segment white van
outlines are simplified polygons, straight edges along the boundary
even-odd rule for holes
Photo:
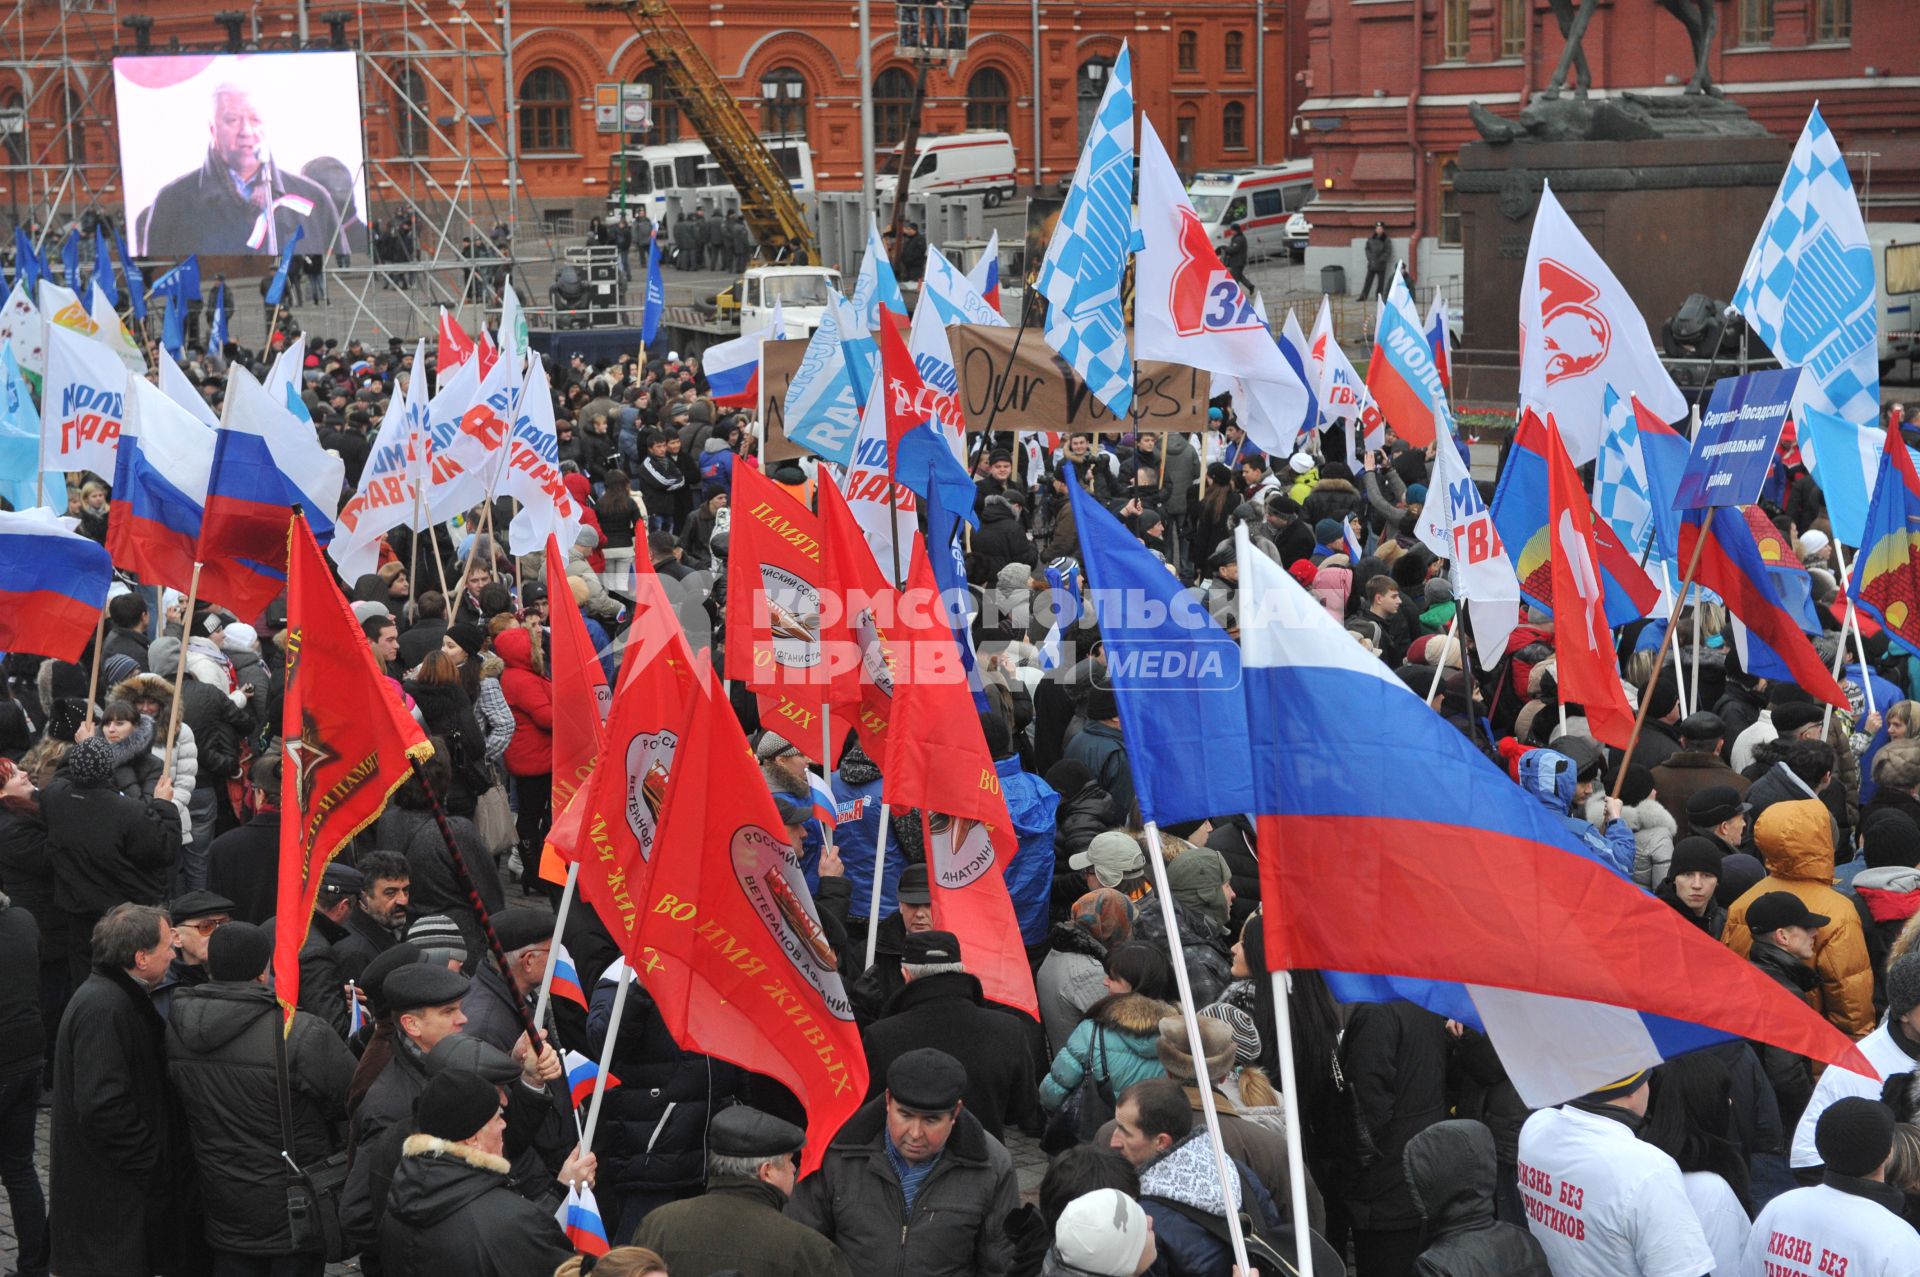
[[[616,221],[622,214],[632,218],[645,214],[658,223],[668,211],[668,195],[678,196],[684,212],[702,203],[722,208],[735,193],[704,142],[691,140],[620,150],[609,158],[607,217]],[[803,138],[792,136],[761,140],[795,192],[811,193],[814,183],[811,148]]]
[[[924,135],[918,138],[908,194],[913,195],[934,193],[946,196],[982,194],[986,207],[993,208],[1016,194],[1015,150],[1008,132],[981,130],[948,135]],[[884,202],[894,199],[903,147],[898,145],[890,152],[880,156],[875,179],[876,195]]]
[[[1269,168],[1204,171],[1196,174],[1188,195],[1217,250],[1223,248],[1229,237],[1226,227],[1237,222],[1247,235],[1250,258],[1256,260],[1289,252],[1286,231],[1288,220],[1310,200],[1314,192],[1312,161],[1304,160]]]

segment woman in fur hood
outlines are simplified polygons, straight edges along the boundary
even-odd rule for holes
[[[106,699],[109,703],[125,702],[152,725],[145,748],[164,766],[166,732],[172,709],[172,683],[162,676],[150,673],[138,673],[113,686]],[[195,788],[197,775],[197,749],[193,733],[183,717],[176,736],[173,763],[173,802],[180,812],[183,830],[192,830],[192,821],[187,807]],[[150,783],[145,792],[151,794]]]
[[[1108,1083],[1114,1097],[1136,1082],[1166,1075],[1157,1048],[1159,1019],[1178,1013],[1176,1008],[1154,995],[1172,974],[1164,962],[1152,963],[1153,950],[1143,945],[1123,944],[1110,951],[1106,965],[1109,995],[1094,1004],[1057,1053],[1047,1075],[1039,1084],[1039,1100],[1046,1112],[1057,1111],[1087,1077]],[[1137,971],[1132,964],[1133,959],[1145,964]]]

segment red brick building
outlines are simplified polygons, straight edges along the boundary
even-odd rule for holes
[[[1303,101],[1290,127],[1311,141],[1318,195],[1309,212],[1314,226],[1309,265],[1344,264],[1354,289],[1364,273],[1357,242],[1384,221],[1422,280],[1444,284],[1460,275],[1459,221],[1451,195],[1452,160],[1461,147],[1480,139],[1465,109],[1476,100],[1500,115],[1513,116],[1547,83],[1565,46],[1546,0],[1305,0],[1300,18],[1307,49]],[[1773,134],[1796,137],[1814,100],[1848,152],[1850,166],[1857,189],[1870,187],[1867,214],[1873,221],[1920,221],[1920,14],[1911,0],[1722,0],[1710,68],[1713,80]],[[1652,0],[1601,0],[1583,45],[1596,93],[1678,93],[1692,71],[1693,58],[1686,30]]]
[[[371,199],[409,167],[423,201],[462,182],[497,207],[505,190],[507,129],[518,139],[522,217],[603,209],[611,157],[622,137],[596,133],[591,105],[596,84],[658,79],[625,16],[552,0],[521,0],[513,5],[404,1],[351,9],[344,43],[367,54],[361,81],[370,165],[396,171],[370,174]],[[1287,29],[1286,0],[1209,0],[1148,8],[1127,5],[981,0],[972,9],[970,46],[953,75],[942,65],[932,73],[919,125],[925,134],[994,127],[1012,134],[1022,182],[1049,185],[1075,167],[1081,135],[1123,37],[1131,40],[1138,98],[1181,163],[1193,168],[1277,162],[1295,151],[1288,125],[1299,103],[1299,80],[1284,69],[1306,49]],[[116,163],[110,56],[132,51],[133,37],[110,0],[58,5],[16,0],[10,21],[0,22],[0,112],[16,111],[26,127],[10,136],[4,195],[14,209],[52,204],[71,156],[81,207],[92,197],[111,206]],[[749,115],[769,134],[804,134],[822,188],[857,188],[861,168],[856,24],[852,5],[710,1],[677,5],[679,16]],[[875,0],[873,58],[879,146],[898,140],[911,108],[915,67],[894,52],[894,5]],[[181,0],[150,8],[152,48],[212,49],[222,41],[216,0]],[[286,0],[249,12],[248,44],[260,48],[293,47],[297,15]],[[673,104],[657,98],[654,129],[633,142],[671,141],[683,127]],[[799,97],[763,101],[763,85],[800,82]],[[329,38],[323,6],[310,3],[311,42]],[[405,108],[406,95],[423,104],[431,125]]]

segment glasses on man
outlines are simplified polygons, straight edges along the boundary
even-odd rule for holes
[[[211,918],[195,919],[182,924],[186,928],[192,930],[202,937],[208,937],[220,927],[230,922],[230,918],[222,916]]]

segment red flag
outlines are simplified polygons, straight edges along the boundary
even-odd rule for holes
[[[475,353],[475,345],[449,311],[444,306],[440,309],[438,339],[436,353],[436,383],[469,358]]]
[[[425,758],[432,753],[423,731],[402,705],[397,684],[379,671],[357,621],[333,581],[332,573],[303,517],[291,519],[285,688],[281,731],[284,748],[273,970],[276,993],[290,1024],[299,996],[299,954],[306,941],[325,867],[353,837],[379,817],[392,793],[410,777],[409,756]]]
[[[783,1082],[801,1102],[810,1117],[801,1173],[817,1168],[829,1141],[865,1098],[868,1082],[865,1054],[842,978],[782,819],[757,769],[736,718],[708,678],[692,699],[664,814],[638,942],[648,961],[635,965],[673,1038],[685,1049],[712,1055]]]
[[[693,661],[678,620],[647,560],[636,558],[634,620],[629,630],[619,692],[604,728],[602,753],[609,765],[596,766],[575,804],[581,811],[582,836],[576,843],[580,864],[579,887],[636,971],[646,969],[635,936],[658,827],[694,682]]]
[[[546,542],[546,570],[551,632],[550,666],[553,680],[553,743],[552,802],[556,817],[546,837],[546,848],[556,854],[541,857],[540,876],[549,882],[565,883],[565,864],[576,860],[584,808],[573,800],[591,774],[602,748],[605,719],[613,698],[564,570],[565,558],[551,533]]]
[[[728,557],[725,656],[727,674],[763,695],[762,723],[793,743],[812,761],[829,767],[822,741],[822,716],[834,697],[829,665],[836,646],[822,636],[823,594],[828,582],[822,555],[822,533],[819,518],[752,466],[735,467]]]
[[[888,470],[890,474],[897,468],[897,446],[905,434],[937,417],[927,389],[897,322],[889,322],[893,315],[883,307],[881,329],[878,340],[880,350],[888,451]]]
[[[923,544],[916,543],[893,646],[900,659],[882,794],[896,809],[921,808],[935,923],[961,940],[963,961],[981,981],[986,998],[1038,1015],[1034,986],[1004,875],[1017,841],[948,622],[938,600],[938,588]]]
[[[871,547],[835,482],[822,472],[816,490],[830,579],[829,590],[840,602],[841,624],[832,638],[846,642],[845,651],[858,653],[858,663],[848,660],[835,663],[833,702],[854,709],[854,724],[865,752],[884,770],[886,743],[893,711],[894,655],[887,636],[899,614],[899,596],[878,564]]]
[[[474,342],[474,349],[480,361],[480,371],[483,378],[494,365],[500,356],[500,352],[489,332],[483,327]]]
[[[1555,649],[1560,700],[1583,705],[1594,738],[1621,749],[1628,747],[1635,717],[1618,676],[1613,640],[1605,609],[1605,591],[1593,535],[1594,520],[1591,505],[1557,431],[1550,425],[1545,433],[1549,479],[1549,526],[1551,569],[1555,603]]]

